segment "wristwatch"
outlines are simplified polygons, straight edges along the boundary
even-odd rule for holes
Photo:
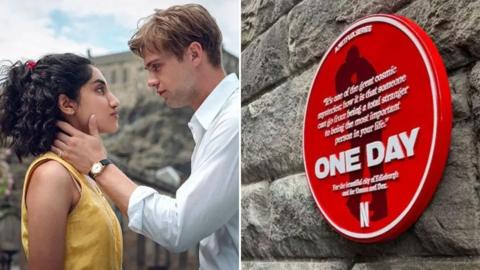
[[[107,165],[112,163],[111,160],[107,159],[100,160],[100,161],[93,164],[88,174],[92,179],[93,179],[101,173]]]

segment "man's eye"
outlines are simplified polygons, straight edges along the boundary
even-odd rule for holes
[[[154,71],[158,71],[160,68],[160,64],[154,64],[153,66],[152,64],[152,68]]]
[[[105,93],[105,89],[103,87],[101,88],[97,88],[96,91],[101,94],[104,94]]]

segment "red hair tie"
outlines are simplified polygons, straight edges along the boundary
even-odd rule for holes
[[[25,64],[30,71],[31,71],[35,68],[37,63],[35,61],[29,60],[25,63]]]

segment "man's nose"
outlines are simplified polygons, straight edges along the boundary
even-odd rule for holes
[[[149,74],[148,76],[147,83],[148,87],[153,88],[157,87],[158,83],[159,83],[158,79],[153,76],[151,75],[153,74]]]

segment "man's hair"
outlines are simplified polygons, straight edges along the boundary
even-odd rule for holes
[[[203,6],[196,4],[187,4],[185,5],[176,5],[164,10],[156,9],[154,14],[144,18],[145,22],[141,25],[137,31],[128,42],[131,51],[142,58],[144,57],[145,51],[173,53],[179,60],[183,60],[183,55],[187,47],[193,42],[198,42],[206,52],[209,60],[213,67],[221,67],[221,53],[222,35],[218,26],[215,20]]]

